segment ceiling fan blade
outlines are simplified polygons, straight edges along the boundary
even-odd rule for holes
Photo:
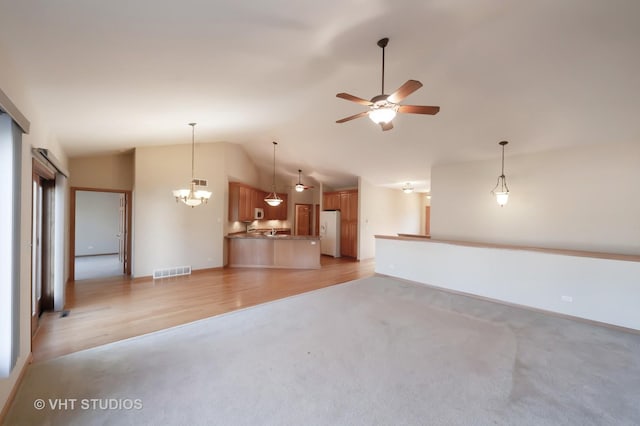
[[[339,93],[335,96],[349,101],[355,102],[362,105],[371,106],[373,102],[345,93]]]
[[[408,80],[397,90],[387,98],[388,101],[394,103],[398,103],[417,90],[422,86],[422,82],[415,80]]]
[[[404,113],[423,114],[435,115],[439,112],[440,108],[439,106],[424,106],[406,105],[402,105],[398,107],[398,112]]]
[[[341,119],[336,121],[336,123],[342,123],[368,115],[369,111],[365,111],[360,113]]]
[[[380,123],[382,130],[385,131],[390,130],[394,127],[392,122],[390,121],[386,123]]]

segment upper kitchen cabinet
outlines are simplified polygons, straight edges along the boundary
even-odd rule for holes
[[[340,192],[327,192],[323,194],[323,210],[340,210],[341,207],[340,202]]]
[[[229,182],[229,221],[241,221],[246,222],[254,220],[254,208],[257,207],[256,200],[260,191],[247,185],[237,182]]]

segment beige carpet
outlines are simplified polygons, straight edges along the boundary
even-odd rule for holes
[[[31,366],[6,421],[10,425],[160,425],[265,425],[635,425],[640,424],[640,336],[439,291],[420,285],[378,276],[324,289],[70,355]],[[40,398],[45,409],[34,409]],[[66,410],[59,406],[60,399],[66,400]]]

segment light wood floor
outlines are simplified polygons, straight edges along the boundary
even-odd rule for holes
[[[40,326],[32,345],[34,363],[81,350],[132,337],[289,296],[373,275],[374,271],[374,260],[360,262],[323,256],[321,270],[301,270],[230,268],[196,273],[190,276],[158,280],[101,279],[68,284],[66,309],[70,311],[68,316],[62,318],[59,313],[46,313],[41,317]]]

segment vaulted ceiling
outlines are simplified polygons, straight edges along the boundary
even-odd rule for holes
[[[190,143],[189,122],[197,122],[196,142],[226,141],[241,144],[260,169],[271,168],[272,140],[278,141],[278,171],[295,179],[298,171],[333,186],[350,185],[359,175],[374,184],[399,187],[408,181],[428,190],[431,166],[441,163],[499,158],[499,140],[510,140],[508,155],[595,143],[640,141],[640,54],[640,2],[634,0],[505,1],[501,0],[326,0],[321,2],[282,0],[247,2],[212,0],[51,1],[35,0],[0,0],[0,48],[29,88],[32,100],[69,156],[119,152],[139,146]],[[335,120],[362,111],[363,107],[334,97],[342,91],[368,99],[380,93],[381,51],[375,42],[385,36],[391,39],[386,51],[386,89],[390,92],[409,79],[420,80],[425,85],[404,103],[442,107],[436,116],[402,115],[394,119],[395,129],[385,132],[365,118],[338,125]]]

